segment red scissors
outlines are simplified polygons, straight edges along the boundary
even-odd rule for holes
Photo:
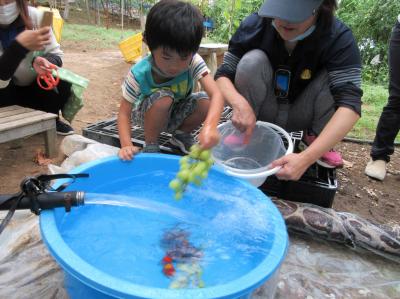
[[[53,71],[49,71],[44,74],[40,75],[37,76],[37,83],[42,89],[47,90],[51,90],[55,89],[58,84],[60,79],[59,78],[57,68],[54,66],[53,68],[55,72],[55,75],[53,75]],[[43,81],[46,84],[42,84]]]

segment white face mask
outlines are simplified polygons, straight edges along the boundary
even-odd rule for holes
[[[14,2],[4,5],[0,6],[0,24],[3,25],[8,25],[15,21],[19,15],[19,10],[17,6],[17,4],[14,0]]]
[[[315,25],[312,25],[303,33],[288,41],[291,42],[300,41],[304,39],[310,35],[315,31],[316,27]],[[272,20],[272,25],[275,29],[277,28],[274,20]]]

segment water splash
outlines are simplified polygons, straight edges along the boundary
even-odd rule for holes
[[[170,216],[187,223],[196,224],[204,223],[205,219],[201,217],[188,212],[181,209],[175,208],[170,205],[159,202],[132,196],[116,194],[94,193],[85,193],[85,205],[103,205],[124,207],[137,209],[157,214],[162,214]]]
[[[249,198],[248,190],[238,183],[228,181],[223,183],[211,172],[207,183],[200,187],[188,187],[184,200],[178,201],[172,200],[172,191],[168,189],[164,181],[174,176],[153,175],[145,180],[129,179],[129,182],[122,181],[116,186],[101,186],[98,193],[86,193],[85,207],[66,213],[60,229],[67,244],[85,260],[111,275],[140,284],[161,287],[168,287],[171,281],[161,272],[160,262],[167,252],[161,243],[164,233],[176,229],[182,229],[190,234],[190,243],[202,253],[200,266],[203,270],[202,278],[208,287],[233,280],[257,266],[268,253],[271,247],[273,226],[270,217],[266,217],[268,210],[262,196],[253,192]],[[141,269],[146,269],[145,276]],[[147,181],[153,181],[151,186]],[[177,274],[179,269],[176,263]],[[155,189],[152,185],[159,186]]]

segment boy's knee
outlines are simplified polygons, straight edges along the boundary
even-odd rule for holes
[[[160,112],[164,112],[166,113],[170,110],[173,103],[173,99],[172,98],[168,96],[164,96],[164,97],[157,98],[157,99],[150,102],[146,105],[145,109],[144,109],[146,113],[150,111],[152,111],[156,110]]]
[[[197,101],[197,107],[199,110],[207,113],[210,105],[210,101],[209,98],[202,98]]]

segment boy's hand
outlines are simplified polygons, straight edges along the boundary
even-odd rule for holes
[[[217,145],[220,139],[220,135],[217,129],[217,128],[205,125],[201,131],[199,135],[199,141],[202,148],[203,149],[209,149]]]
[[[125,161],[128,161],[133,159],[133,156],[139,152],[139,148],[135,146],[131,145],[127,146],[125,146],[120,149],[118,153],[119,158]]]

